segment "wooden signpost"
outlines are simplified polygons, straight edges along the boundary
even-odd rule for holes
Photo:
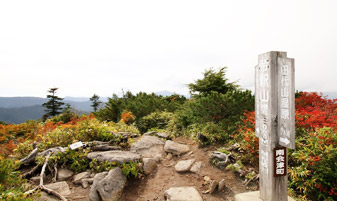
[[[273,51],[259,55],[259,62],[255,69],[255,98],[256,136],[259,137],[259,168],[260,198],[265,201],[288,201],[287,190],[287,148],[295,148],[295,106],[294,69],[294,59],[287,58],[286,52],[277,52]]]

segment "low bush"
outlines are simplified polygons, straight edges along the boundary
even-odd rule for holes
[[[232,136],[232,132],[236,130],[244,111],[253,109],[254,101],[250,91],[241,91],[228,91],[225,95],[217,92],[211,92],[207,95],[203,96],[198,96],[197,98],[187,101],[182,108],[182,109],[177,112],[178,124],[183,127],[187,127],[194,124],[200,124],[204,131],[207,131],[207,126],[210,130],[208,131],[209,135],[213,133],[218,134],[210,138],[215,138],[212,141],[224,142],[233,137]],[[215,128],[216,132],[214,130]]]
[[[138,121],[137,126],[141,133],[144,133],[151,129],[155,128],[156,129],[166,129],[170,122],[171,121],[174,119],[174,114],[169,112],[167,112],[163,111],[165,112],[154,112],[144,117]]]
[[[24,188],[22,187],[25,182],[25,180],[21,179],[20,174],[20,172],[16,170],[19,166],[19,162],[17,161],[12,161],[11,159],[7,159],[0,157],[0,200],[17,201],[25,200],[29,201],[33,201],[34,199],[33,198],[29,198],[24,195]]]
[[[291,191],[303,200],[337,200],[337,184],[336,180],[337,176],[337,123],[337,118],[336,114],[337,110],[337,100],[330,100],[315,93],[299,92],[296,97],[296,149],[289,149],[289,164],[288,168],[289,184]],[[244,154],[242,158],[243,162],[252,164],[258,167],[258,139],[255,135],[255,116],[254,112],[247,112],[240,125],[234,137],[235,142],[240,143]]]
[[[290,150],[289,165],[290,186],[298,192],[303,195],[303,198],[322,200],[337,200],[337,151],[337,132],[330,128],[318,128],[315,132],[309,133],[307,136],[297,139],[296,144],[296,150]]]
[[[89,167],[95,172],[99,172],[108,171],[115,168],[115,167],[119,167],[121,168],[124,175],[129,178],[138,178],[142,176],[143,171],[141,163],[141,161],[133,161],[121,164],[114,162],[106,162],[108,161],[103,162],[99,162],[95,159],[94,159],[89,163]]]
[[[36,135],[33,139],[38,143],[38,147],[40,151],[53,147],[61,146],[62,147],[66,147],[69,145],[78,141],[87,142],[96,140],[99,141],[114,141],[118,144],[121,139],[117,138],[114,133],[123,132],[128,132],[134,134],[139,134],[138,129],[133,125],[128,125],[123,122],[113,123],[115,122],[101,122],[92,116],[84,116],[78,119],[74,119],[64,125],[63,122],[55,123],[48,121],[42,124],[37,128]],[[28,155],[33,149],[32,142],[34,140],[27,139],[18,145],[17,144],[13,144],[12,150],[16,149],[15,157],[22,158]],[[7,148],[10,144],[7,143]]]

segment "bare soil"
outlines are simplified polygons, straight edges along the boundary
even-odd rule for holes
[[[247,187],[243,184],[243,180],[237,176],[231,171],[223,171],[210,164],[210,156],[217,147],[211,147],[201,148],[191,140],[186,138],[181,137],[174,139],[174,141],[189,145],[192,151],[181,156],[174,156],[170,159],[164,157],[158,165],[157,169],[151,174],[146,176],[141,179],[134,179],[128,180],[128,184],[124,190],[121,201],[164,201],[164,192],[171,187],[194,186],[198,190],[205,201],[234,201],[234,195],[240,193],[252,190],[256,190],[256,186]],[[175,165],[179,160],[194,159],[203,163],[203,164],[200,174],[190,173],[177,173],[174,168]],[[68,200],[85,201],[89,201],[89,195],[90,187],[84,189],[80,186],[75,186],[70,182],[68,182],[73,193],[67,197]],[[202,193],[209,189],[209,185],[204,180],[204,176],[208,176],[212,180],[216,180],[218,183],[221,179],[225,179],[226,187],[220,192],[217,190],[211,194]]]

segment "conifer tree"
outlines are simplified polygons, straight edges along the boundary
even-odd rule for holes
[[[226,94],[228,90],[229,91],[232,91],[238,89],[238,86],[234,83],[236,82],[228,82],[228,79],[225,77],[226,73],[225,74],[226,67],[223,67],[216,71],[211,68],[203,73],[204,77],[203,79],[199,79],[194,82],[196,83],[190,83],[188,86],[190,90],[190,94],[193,96],[200,95],[202,96],[209,95],[213,92],[221,93],[222,94]]]
[[[99,101],[99,97],[100,98],[98,95],[94,94],[90,99],[91,102],[92,100],[92,104],[91,107],[93,107],[94,112],[96,112],[98,108],[98,106],[103,102]]]
[[[58,115],[62,112],[62,106],[65,104],[61,101],[64,99],[57,96],[56,95],[56,91],[59,89],[57,88],[51,88],[47,91],[51,94],[47,95],[47,97],[49,100],[49,101],[41,105],[46,108],[45,109],[46,114],[42,117],[43,119],[44,120],[45,120],[50,117],[52,117]]]

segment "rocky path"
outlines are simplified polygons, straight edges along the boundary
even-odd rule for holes
[[[104,200],[133,201],[163,201],[167,200],[174,201],[180,200],[207,201],[219,201],[234,200],[234,194],[247,191],[242,181],[235,176],[233,172],[220,170],[210,164],[210,156],[215,148],[200,148],[189,139],[180,137],[173,140],[166,141],[150,135],[145,135],[131,146],[130,153],[124,156],[120,155],[113,159],[111,155],[116,155],[117,151],[113,151],[101,153],[92,153],[90,157],[95,158],[102,161],[107,160],[111,161],[118,160],[126,161],[135,159],[142,158],[144,162],[144,171],[147,175],[142,179],[129,179],[126,183],[125,179],[116,168],[112,171],[98,174],[84,173],[81,175],[70,176],[64,183],[69,186],[69,191],[65,190],[58,190],[65,192],[65,196],[67,200],[86,201],[98,201],[105,196]],[[58,200],[44,193],[40,200]]]
[[[234,200],[234,194],[237,193],[246,191],[245,187],[231,171],[225,172],[218,169],[210,164],[209,159],[212,151],[206,148],[201,149],[190,140],[185,138],[180,138],[173,140],[179,143],[188,145],[190,147],[190,151],[180,156],[173,155],[171,159],[170,154],[162,159],[161,163],[158,163],[158,168],[143,180],[139,181],[133,181],[127,186],[121,199],[125,201],[163,201],[165,200],[164,196],[165,192],[172,187],[193,187],[197,190],[204,201],[212,200],[213,201]],[[176,164],[184,160],[195,160],[194,164],[198,163],[202,164],[199,172],[196,173],[189,171],[178,173],[175,169]],[[212,181],[218,182],[223,179],[225,180],[225,187],[219,192],[216,188],[213,193],[206,193],[210,188]]]

